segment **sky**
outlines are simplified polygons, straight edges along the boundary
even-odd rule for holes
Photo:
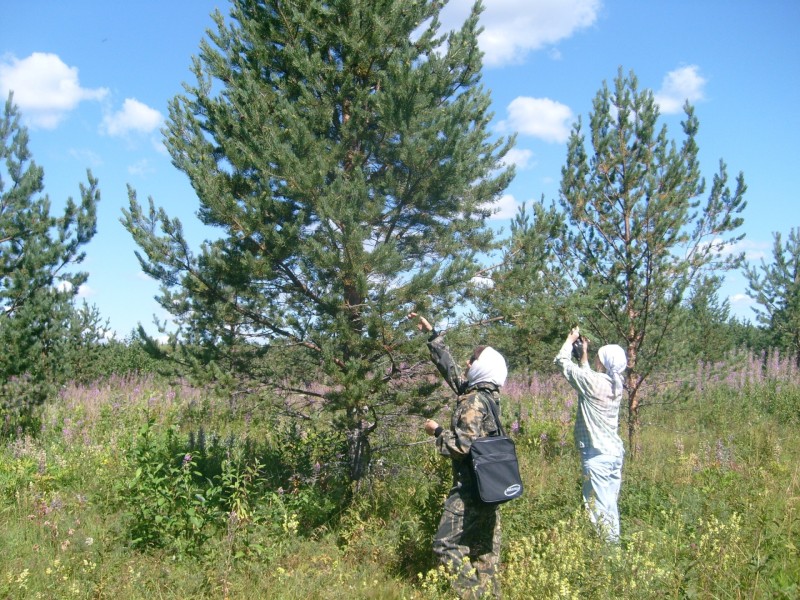
[[[800,207],[795,177],[800,159],[800,2],[792,0],[485,0],[480,45],[484,53],[483,83],[492,96],[494,135],[519,134],[508,159],[516,165],[517,175],[499,203],[494,225],[507,231],[509,220],[523,202],[557,199],[568,134],[579,116],[586,125],[594,97],[606,81],[611,87],[619,70],[635,73],[641,87],[653,90],[670,137],[680,144],[683,101],[691,101],[700,124],[698,137],[700,169],[709,184],[724,160],[732,188],[740,171],[747,185],[742,242],[738,246],[753,266],[772,261],[773,234],[800,227]],[[159,286],[141,272],[133,240],[120,222],[130,186],[144,205],[150,197],[172,217],[180,218],[196,249],[208,232],[192,227],[199,204],[186,176],[173,166],[161,140],[170,100],[194,79],[189,67],[209,29],[215,29],[211,16],[216,9],[227,16],[230,3],[220,0],[141,0],[117,3],[106,0],[0,0],[0,96],[5,100],[11,90],[29,131],[31,156],[45,170],[45,190],[57,215],[68,196],[78,201],[88,168],[99,180],[98,233],[86,247],[86,259],[79,268],[90,275],[78,295],[97,308],[118,338],[124,338],[139,324],[155,335],[154,317],[161,321],[168,317],[155,301]],[[719,291],[737,317],[754,320],[752,300],[746,296],[747,282],[740,272],[729,273]],[[451,28],[464,21],[471,0],[451,0],[443,14],[443,23]]]

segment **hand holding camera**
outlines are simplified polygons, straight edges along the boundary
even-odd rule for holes
[[[572,356],[576,361],[581,362],[588,351],[589,341],[585,336],[578,335],[577,339],[574,340],[572,346]]]

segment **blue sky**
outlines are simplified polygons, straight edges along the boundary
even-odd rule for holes
[[[495,131],[500,135],[519,132],[512,159],[519,173],[498,206],[497,226],[504,226],[519,204],[544,196],[547,201],[557,198],[561,166],[565,163],[567,134],[579,115],[586,122],[592,100],[605,81],[611,84],[620,67],[637,75],[640,87],[654,90],[671,137],[680,140],[681,105],[686,98],[694,104],[699,122],[700,167],[709,182],[724,159],[731,181],[741,170],[747,183],[743,249],[754,264],[771,257],[772,234],[800,226],[800,208],[795,177],[800,159],[800,40],[800,1],[790,0],[487,0],[480,43],[485,53],[483,81],[492,94]],[[120,338],[141,323],[154,334],[153,316],[166,318],[153,299],[158,287],[141,273],[132,240],[120,223],[121,209],[127,206],[127,184],[135,188],[142,203],[150,196],[172,216],[180,218],[198,245],[205,234],[191,226],[198,203],[185,175],[172,166],[160,133],[171,97],[182,92],[181,83],[194,81],[189,68],[217,8],[226,15],[229,3],[218,0],[143,0],[121,3],[96,0],[5,0],[0,3],[0,96],[12,89],[29,130],[32,156],[45,170],[45,190],[57,210],[68,196],[77,198],[88,167],[99,180],[102,198],[98,211],[98,233],[87,248],[87,258],[82,267],[91,276],[79,295],[98,308]],[[719,292],[730,300],[733,315],[754,318],[742,274],[732,273]],[[455,25],[465,18],[471,1],[452,0],[444,13],[444,24]]]

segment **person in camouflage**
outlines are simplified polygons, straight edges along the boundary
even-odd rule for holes
[[[424,317],[411,313],[410,318],[418,318],[418,329],[429,334],[428,345],[433,362],[448,384],[457,395],[457,403],[448,430],[429,418],[425,423],[426,433],[435,436],[437,451],[452,460],[453,485],[445,501],[443,513],[433,543],[433,551],[454,577],[454,587],[461,598],[499,597],[499,583],[497,577],[500,555],[500,516],[497,506],[485,504],[479,499],[474,476],[471,469],[470,450],[472,442],[475,438],[498,434],[498,428],[488,402],[495,402],[499,409],[499,390],[505,382],[507,370],[504,358],[494,348],[482,346],[475,348],[463,374],[454,361],[440,333],[436,331]]]

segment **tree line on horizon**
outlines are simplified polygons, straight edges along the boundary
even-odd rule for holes
[[[594,343],[619,342],[628,352],[627,399],[629,440],[640,428],[638,391],[652,373],[722,359],[734,348],[776,349],[800,358],[800,229],[775,234],[772,260],[755,266],[729,251],[740,239],[746,187],[742,173],[731,179],[722,160],[708,185],[698,163],[698,119],[688,102],[679,137],[669,135],[651,91],[639,88],[636,74],[619,69],[611,84],[602,83],[587,119],[575,122],[568,143],[558,199],[523,206],[511,223],[510,238],[501,241],[487,223],[492,209],[515,175],[504,159],[516,140],[491,135],[490,93],[481,85],[480,1],[459,29],[442,33],[438,17],[442,3],[431,0],[355,0],[320,3],[233,0],[227,19],[219,11],[193,62],[196,80],[171,101],[164,139],[175,167],[187,174],[197,195],[199,219],[220,234],[195,249],[185,240],[181,223],[151,201],[143,207],[132,187],[120,221],[136,242],[142,270],[161,284],[158,302],[174,321],[159,344],[140,329],[124,341],[103,339],[103,320],[96,307],[76,304],[76,292],[89,273],[76,271],[95,232],[99,184],[89,171],[79,204],[68,199],[63,215],[53,216],[42,173],[27,149],[28,134],[10,94],[0,123],[0,306],[0,401],[6,423],[19,423],[68,380],[89,380],[123,370],[162,370],[236,393],[268,391],[312,396],[346,436],[351,480],[361,479],[369,464],[371,435],[399,411],[423,415],[437,386],[428,380],[424,346],[405,317],[412,310],[453,326],[447,341],[459,350],[481,342],[498,348],[517,372],[546,371],[568,329],[578,323]],[[756,304],[756,324],[731,317],[728,302],[716,293],[726,272],[742,269]]]

